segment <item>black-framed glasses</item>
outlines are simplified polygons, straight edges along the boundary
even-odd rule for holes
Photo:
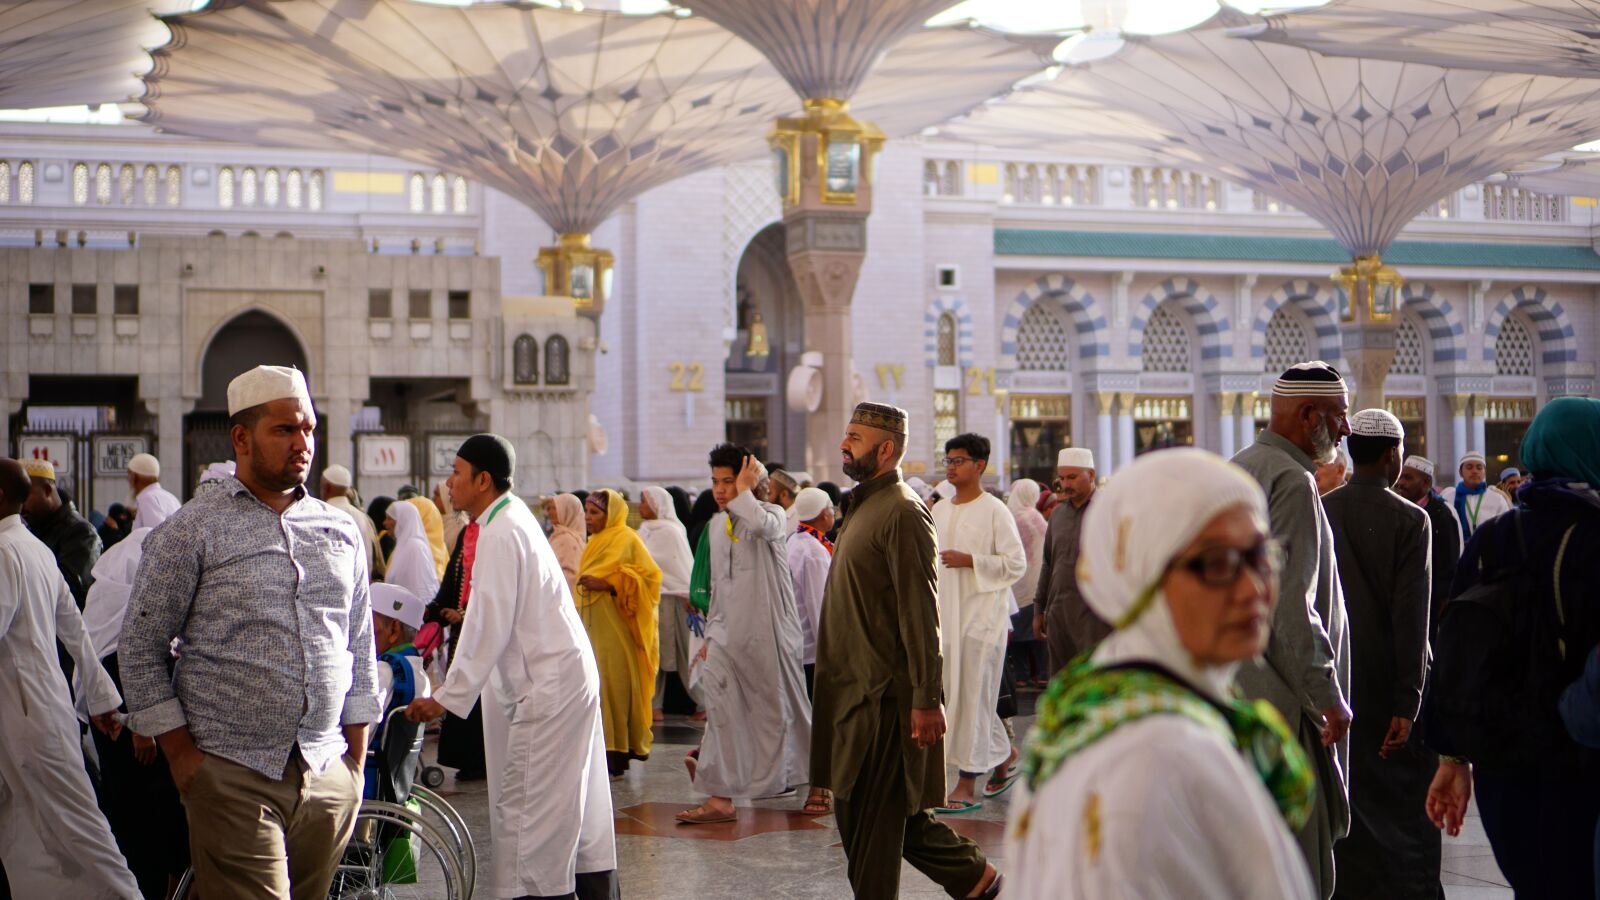
[[[946,467],[957,466],[977,461],[970,457],[959,457],[945,456],[940,463]]]
[[[1249,569],[1265,580],[1274,577],[1282,565],[1283,553],[1279,542],[1268,539],[1247,548],[1227,547],[1215,547],[1174,561],[1173,567],[1184,569],[1192,573],[1204,583],[1214,587],[1227,587],[1235,584],[1245,569]]]

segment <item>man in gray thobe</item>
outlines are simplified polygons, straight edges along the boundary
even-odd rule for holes
[[[1426,512],[1391,489],[1402,471],[1402,424],[1384,409],[1367,409],[1352,416],[1349,444],[1355,471],[1349,483],[1324,497],[1350,622],[1353,673],[1350,772],[1352,821],[1349,835],[1336,845],[1336,898],[1386,897],[1395,900],[1435,900],[1440,897],[1441,835],[1428,819],[1424,806],[1438,760],[1411,731],[1420,707],[1428,660],[1431,527]]]
[[[1054,509],[1047,528],[1035,603],[1034,625],[1036,633],[1047,641],[1050,670],[1052,677],[1078,655],[1088,652],[1110,633],[1111,628],[1088,607],[1079,590],[1076,574],[1081,526],[1095,488],[1096,476],[1092,451],[1082,448],[1065,448],[1058,452],[1057,481],[1061,500]]]
[[[696,788],[711,795],[705,804],[677,815],[680,822],[697,825],[735,820],[733,799],[771,797],[808,782],[812,708],[806,692],[802,663],[803,637],[787,560],[787,519],[782,507],[760,501],[753,492],[766,475],[762,465],[743,448],[723,444],[711,453],[712,491],[722,510],[708,523],[710,599],[702,658],[691,662],[691,681],[700,693],[707,716],[706,730],[692,770]]]
[[[1248,698],[1271,702],[1298,738],[1317,772],[1318,791],[1312,817],[1295,833],[1322,897],[1331,897],[1334,885],[1333,844],[1349,831],[1347,733],[1352,715],[1348,706],[1350,643],[1331,533],[1313,476],[1319,464],[1335,457],[1339,440],[1350,431],[1347,420],[1348,398],[1342,378],[1329,364],[1318,361],[1298,364],[1282,374],[1273,388],[1270,423],[1254,443],[1232,459],[1260,482],[1267,496],[1272,537],[1283,546],[1286,556],[1279,578],[1279,594],[1266,653],[1240,667],[1236,680]]]

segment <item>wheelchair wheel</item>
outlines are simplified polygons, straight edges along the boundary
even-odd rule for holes
[[[424,766],[421,772],[421,781],[427,788],[436,789],[440,787],[444,784],[446,777],[444,771],[440,767],[434,766]]]
[[[476,874],[475,844],[469,828],[457,810],[436,793],[418,785],[413,785],[411,797],[420,804],[425,819],[434,824],[440,832],[451,839],[456,851],[466,888],[465,895],[471,897],[475,886]]]
[[[462,900],[471,896],[471,889],[462,870],[455,840],[427,819],[427,815],[400,805],[377,801],[364,801],[357,817],[355,833],[336,872],[329,894],[330,900]]]

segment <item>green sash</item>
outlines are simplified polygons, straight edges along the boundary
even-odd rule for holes
[[[708,612],[710,603],[711,581],[709,554],[709,524],[701,533],[696,547],[691,575],[690,592],[690,604],[703,614]]]

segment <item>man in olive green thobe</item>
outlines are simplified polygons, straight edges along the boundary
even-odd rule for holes
[[[957,835],[931,813],[945,798],[945,769],[943,753],[942,665],[937,598],[937,549],[932,518],[916,494],[901,481],[898,465],[904,453],[907,414],[896,407],[864,402],[856,410],[841,446],[845,473],[859,482],[851,494],[851,508],[838,536],[827,585],[818,637],[811,769],[813,784],[834,789],[836,817],[848,862],[848,876],[856,898],[896,898],[902,857],[956,898],[998,896],[1002,879],[975,843]]]

